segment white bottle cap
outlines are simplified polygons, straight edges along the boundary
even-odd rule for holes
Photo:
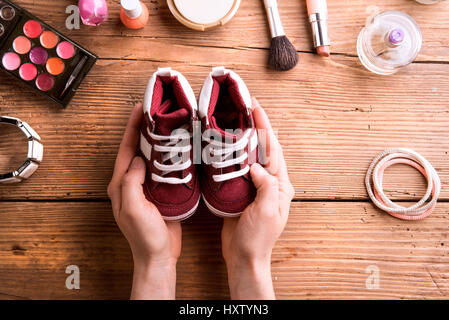
[[[141,4],[139,0],[121,0],[121,5],[123,8],[127,16],[131,18],[135,18],[139,17],[142,13],[143,9]]]

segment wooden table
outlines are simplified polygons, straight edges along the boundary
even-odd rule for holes
[[[267,111],[283,145],[291,179],[296,191],[287,227],[273,253],[272,269],[277,296],[282,299],[370,299],[449,298],[449,3],[425,6],[410,0],[330,0],[330,32],[333,42],[333,59],[325,60],[313,54],[304,0],[279,0],[280,10],[287,34],[299,52],[301,61],[293,71],[281,73],[270,70],[266,65],[270,40],[262,0],[245,0],[234,19],[224,27],[204,33],[188,30],[173,19],[164,0],[147,1],[151,15],[149,25],[142,31],[125,30],[119,23],[119,1],[109,1],[111,19],[99,28],[81,26],[81,30],[67,31],[65,8],[75,1],[48,0],[44,1],[17,0],[18,3],[99,55],[100,59],[67,109],[61,110],[3,73],[0,77],[0,114],[18,117],[32,125],[41,136],[45,146],[44,162],[31,180],[17,185],[0,187],[0,298],[129,298],[132,274],[132,258],[126,241],[115,224],[106,192],[118,146],[132,106],[141,100],[149,77],[158,66],[169,66],[186,74],[197,94],[211,66],[224,65],[238,72]],[[374,208],[367,196],[363,181],[369,163],[382,149],[395,146],[412,148],[428,158],[439,173],[443,184],[442,193],[436,211],[427,219],[417,222],[400,221]],[[367,18],[369,5],[377,5],[380,11],[394,9],[411,14],[421,26],[424,38],[423,50],[416,61],[395,76],[375,76],[362,68],[356,54],[356,39]],[[219,237],[221,221],[203,209],[183,224],[183,251],[178,266],[177,298],[229,298],[225,271],[221,257]],[[425,182],[414,169],[398,166],[387,171],[385,190],[397,201],[416,201],[425,190]],[[68,290],[65,286],[68,265],[78,265],[81,273],[81,290]],[[367,289],[370,267],[380,269],[379,289]]]

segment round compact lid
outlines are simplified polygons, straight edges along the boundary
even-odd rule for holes
[[[168,0],[167,2],[170,10],[176,19],[188,27],[197,30],[203,31],[210,28],[225,24],[234,16],[240,4],[240,0]]]

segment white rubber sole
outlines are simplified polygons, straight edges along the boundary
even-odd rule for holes
[[[238,217],[242,214],[242,212],[238,213],[228,213],[218,210],[208,203],[203,194],[202,195],[203,201],[204,201],[208,209],[215,215],[219,217],[231,218]]]
[[[173,222],[178,221],[182,221],[188,218],[194,214],[198,207],[201,199],[201,196],[198,201],[194,207],[191,210],[184,214],[173,217],[167,217],[163,216],[163,220]]]

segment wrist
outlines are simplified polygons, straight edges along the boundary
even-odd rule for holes
[[[228,280],[232,299],[275,299],[275,298],[271,275],[271,261],[270,257],[269,257],[259,259],[253,258],[246,258],[238,259],[226,262],[228,274]]]
[[[236,269],[244,270],[252,273],[257,272],[265,271],[270,268],[271,264],[271,256],[260,257],[246,256],[238,256],[234,256],[225,258],[225,261],[227,269],[235,270]]]
[[[143,299],[148,300],[152,299],[163,300],[175,299],[176,281],[176,259],[156,260],[150,259],[146,261],[135,261],[134,265],[133,282],[131,297],[131,299]]]
[[[133,262],[134,260],[134,269],[147,270],[151,268],[153,269],[170,268],[176,268],[177,261],[178,259],[177,258],[169,257],[156,257],[152,256],[154,257],[150,257],[140,258],[134,257]]]

